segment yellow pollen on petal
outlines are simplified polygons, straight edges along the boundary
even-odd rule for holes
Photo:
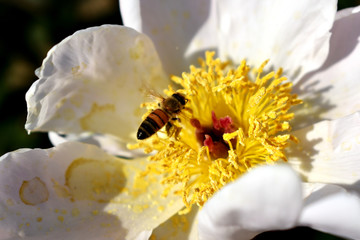
[[[155,150],[156,154],[149,157],[150,163],[147,168],[145,175],[154,174],[163,174],[162,183],[166,185],[165,196],[171,191],[181,195],[187,208],[180,213],[188,213],[194,203],[201,206],[217,191],[230,182],[235,180],[252,168],[265,164],[273,164],[278,161],[287,161],[284,150],[288,145],[290,140],[297,142],[297,138],[288,133],[291,129],[289,121],[294,118],[294,114],[289,111],[292,106],[302,103],[295,94],[291,94],[292,86],[282,74],[282,68],[275,72],[264,73],[268,59],[258,68],[250,68],[244,59],[239,66],[234,66],[229,62],[224,62],[214,56],[215,52],[206,52],[205,59],[199,59],[200,67],[190,66],[190,72],[185,72],[181,76],[172,76],[172,80],[181,87],[176,92],[183,94],[188,100],[183,111],[175,117],[181,120],[174,122],[181,130],[178,136],[168,136],[161,130],[148,139],[139,142],[130,148],[144,148],[145,152],[149,153]],[[176,91],[170,87],[164,92],[170,97]],[[155,103],[145,103],[150,111],[154,110]]]

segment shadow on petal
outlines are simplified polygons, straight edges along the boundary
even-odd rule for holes
[[[321,121],[324,120],[328,120],[322,117],[322,114],[329,112],[332,109],[336,107],[333,103],[332,105],[329,100],[325,98],[326,92],[330,91],[333,87],[329,85],[315,91],[311,89],[318,85],[321,80],[319,79],[311,83],[311,85],[306,86],[301,90],[294,88],[294,92],[299,95],[301,100],[303,100],[303,104],[294,107],[293,112],[295,113],[295,117],[292,121],[292,125],[294,130],[300,129]]]
[[[360,195],[360,180],[359,180],[353,184],[349,185],[345,184],[341,184],[340,186],[350,191],[353,191]]]
[[[314,129],[313,126],[308,127],[308,128],[293,132],[292,134],[298,138],[300,142],[296,144],[297,143],[291,143],[290,147],[285,149],[286,155],[290,159],[293,166],[295,165],[303,172],[310,172],[312,168],[313,157],[319,153],[315,148],[316,145],[323,141],[319,138],[308,140],[307,137],[308,133]],[[300,172],[299,173],[303,180],[306,180],[306,176]]]
[[[336,20],[331,31],[332,33],[330,40],[329,53],[327,58],[322,66],[318,69],[307,74],[299,81],[297,85],[304,85],[307,81],[309,79],[314,75],[319,72],[323,71],[331,67],[337,63],[341,61],[351,54],[355,49],[358,44],[358,39],[360,35],[360,28],[351,28],[352,23],[360,21],[360,14],[353,14]],[[346,38],[346,44],[344,44],[344,38]]]
[[[329,53],[326,60],[320,68],[304,75],[295,85],[293,90],[300,96],[304,102],[304,104],[295,108],[296,118],[294,122],[294,129],[299,129],[323,120],[330,119],[325,117],[323,117],[333,110],[342,107],[332,103],[332,97],[331,93],[334,92],[334,87],[338,87],[342,85],[341,80],[337,80],[340,85],[336,85],[337,82],[334,83],[334,76],[325,73],[330,69],[336,68],[339,63],[346,60],[349,56],[353,54],[359,44],[360,28],[354,27],[360,20],[360,13],[356,13],[337,19],[334,23],[330,40]],[[343,69],[347,71],[352,69]]]
[[[318,71],[323,71],[329,68],[345,58],[351,54],[359,43],[360,32],[360,28],[352,28],[352,23],[360,23],[360,14],[358,13],[356,14],[352,14],[346,17],[341,18],[335,21],[333,26],[332,35],[330,39],[330,48],[329,55],[327,59],[323,65]],[[346,43],[345,45],[342,38],[346,38]]]
[[[153,41],[162,61],[165,70],[170,74],[178,75],[187,70],[189,63],[185,58],[184,54],[188,49],[197,34],[208,21],[210,21],[209,16],[211,15],[212,1],[202,1],[198,2],[190,1],[184,1],[180,2],[174,1],[165,2],[161,1],[149,2],[144,1],[140,5],[140,9],[142,24],[144,25],[141,31],[149,36]],[[165,18],[167,21],[163,22]]]

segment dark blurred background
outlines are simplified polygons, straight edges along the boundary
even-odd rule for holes
[[[28,135],[24,128],[26,117],[26,109],[25,94],[31,84],[37,79],[33,71],[40,66],[48,51],[51,47],[78,30],[94,26],[105,24],[121,24],[122,22],[119,10],[119,4],[117,0],[64,0],[60,1],[52,0],[0,0],[0,21],[3,29],[0,40],[0,156],[9,151],[15,150],[19,148],[46,148],[51,146],[46,133],[35,133]]]
[[[51,47],[78,30],[104,24],[122,24],[118,0],[64,0],[60,1],[50,0],[0,0],[0,22],[3,29],[0,40],[0,156],[7,152],[22,148],[47,148],[51,146],[46,133],[35,133],[28,135],[24,128],[26,117],[25,93],[36,79],[33,71],[40,66],[48,51]],[[306,228],[297,228],[290,231],[265,233],[255,239],[340,239]],[[339,0],[338,9],[356,6],[360,4],[360,0]]]

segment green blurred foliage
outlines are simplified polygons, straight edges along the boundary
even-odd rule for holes
[[[27,113],[26,110],[25,93],[34,81],[37,79],[34,73],[35,69],[41,66],[42,61],[51,47],[78,30],[94,26],[105,24],[121,24],[122,22],[119,12],[119,5],[117,0],[65,0],[61,1],[49,0],[10,0],[6,1],[0,0],[0,21],[3,29],[0,41],[0,109],[1,114],[0,123],[0,155],[21,148],[46,148],[51,146],[46,133],[33,133],[29,136],[24,128]]]
[[[24,125],[26,118],[26,112],[25,93],[32,84],[37,79],[33,72],[39,66],[50,48],[79,29],[106,24],[122,24],[117,0],[65,0],[61,1],[49,0],[0,0],[0,22],[3,29],[0,41],[0,110],[1,114],[0,123],[0,155],[21,148],[47,148],[51,146],[46,133],[35,133],[28,135],[24,129]],[[306,228],[297,228],[287,231],[277,231],[264,233],[256,237],[257,240],[272,239],[321,239],[334,240],[339,238]],[[360,4],[360,0],[339,0],[338,9],[356,6]]]

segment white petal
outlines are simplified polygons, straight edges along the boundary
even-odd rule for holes
[[[194,240],[198,239],[198,213],[199,211],[198,207],[193,207],[190,213],[183,215],[179,215],[177,214],[172,217],[155,229],[154,230],[152,235],[154,239],[160,239],[183,240],[185,239]]]
[[[295,90],[305,102],[307,113],[303,118],[296,120],[300,123],[302,122],[307,124],[314,123],[322,119],[334,119],[346,116],[360,110],[360,83],[359,79],[360,73],[360,69],[359,65],[360,59],[360,30],[359,26],[360,20],[360,7],[352,9],[347,9],[339,12],[336,20],[331,31],[330,48],[329,54],[323,66],[319,69],[307,75],[295,86]]]
[[[144,231],[139,234],[136,238],[135,240],[148,240],[150,237],[152,233],[152,231],[151,231],[147,230],[149,231]]]
[[[298,177],[292,169],[286,165],[277,165],[273,166],[265,166],[256,168],[233,183],[227,185],[217,193],[203,207],[199,214],[199,231],[200,239],[249,239],[259,233],[267,230],[286,229],[294,226],[300,213],[302,204],[302,194],[300,181]]]
[[[128,145],[117,138],[111,135],[89,134],[91,133],[73,134],[61,135],[57,133],[53,132],[49,132],[49,138],[52,144],[55,146],[59,145],[65,142],[72,141],[80,142],[94,145],[99,147],[103,150],[112,155],[117,156],[124,158],[128,158],[143,157],[145,156],[144,151],[139,149],[137,150],[129,150],[126,145]]]
[[[225,58],[229,58],[238,63],[244,58],[248,59],[250,64],[254,64],[258,66],[267,59],[270,59],[270,63],[276,68],[283,67],[286,73],[293,77],[321,66],[327,56],[328,52],[329,31],[335,18],[336,6],[336,0],[323,0],[315,2],[311,0],[301,1],[289,1],[285,0],[271,1],[264,1],[258,0],[254,1],[224,0],[219,2],[220,57]]]
[[[110,25],[91,28],[77,32],[64,40],[50,50],[38,74],[39,79],[34,83],[27,93],[26,98],[28,106],[28,119],[25,127],[30,131],[54,131],[62,133],[72,133],[93,132],[114,135],[128,141],[135,139],[135,134],[141,119],[141,113],[139,106],[143,99],[144,95],[140,90],[146,85],[164,87],[167,80],[163,72],[160,61],[150,39],[132,29],[120,26]]]
[[[333,183],[352,184],[360,179],[360,163],[359,159],[360,151],[360,113],[356,113],[341,119],[330,121],[323,121],[312,126],[291,133],[300,139],[300,143],[292,146],[288,155],[289,161],[293,168],[301,174],[305,181],[321,183]]]
[[[216,16],[215,1],[211,0],[209,1],[205,0],[200,1],[186,0],[181,1],[175,0],[152,0],[144,1],[134,0],[130,1],[124,0],[120,0],[121,13],[123,18],[124,24],[150,36],[154,43],[168,74],[180,75],[183,71],[188,71],[190,63],[194,64],[199,56],[203,57],[203,51],[207,49],[213,49],[217,46],[216,23]]]
[[[326,185],[328,184],[318,183],[316,183],[302,182],[303,190],[303,197],[306,198],[314,192],[315,192],[322,188]]]
[[[135,177],[146,167],[145,161],[140,159],[128,161],[116,158],[105,153],[95,146],[80,143],[68,142],[51,149],[45,150],[38,149],[34,150],[24,149],[4,155],[0,159],[0,218],[0,239],[17,239],[21,237],[27,237],[31,239],[133,239],[143,236],[163,222],[183,207],[182,199],[171,195],[167,198],[161,198],[162,187],[159,183],[159,178],[151,177],[144,179]]]
[[[360,195],[355,193],[347,192],[341,187],[333,185],[328,185],[323,188],[313,193],[306,199],[304,209],[300,218],[299,223],[306,226],[322,231],[347,238],[356,239],[360,239]]]

